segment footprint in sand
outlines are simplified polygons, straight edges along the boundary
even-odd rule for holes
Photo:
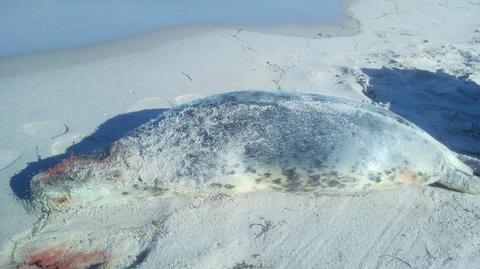
[[[69,134],[71,135],[64,136],[55,140],[55,141],[51,147],[51,153],[54,155],[62,154],[65,153],[67,148],[83,140],[86,136],[81,134]]]
[[[148,97],[150,98],[143,99],[136,102],[127,110],[127,112],[131,112],[143,110],[148,109],[157,109],[161,108],[166,109],[172,108],[172,103],[169,99],[162,97]]]
[[[0,150],[0,171],[5,169],[15,163],[21,156],[21,152],[16,150]]]
[[[47,139],[53,139],[63,135],[68,132],[68,127],[63,122],[57,121],[51,120],[53,121],[44,121],[34,122],[28,123],[23,126],[24,131],[29,135],[36,138]]]

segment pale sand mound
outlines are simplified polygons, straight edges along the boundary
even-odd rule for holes
[[[43,121],[26,123],[23,127],[24,131],[29,135],[33,137],[44,139],[52,139],[60,136],[68,132],[68,127],[64,123],[57,121],[51,120],[53,121]]]

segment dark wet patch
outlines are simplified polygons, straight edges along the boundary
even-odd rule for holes
[[[271,177],[272,174],[267,172],[262,175],[265,175],[263,176],[267,178]]]
[[[277,178],[273,180],[272,179],[272,183],[279,185],[281,184],[281,178]]]

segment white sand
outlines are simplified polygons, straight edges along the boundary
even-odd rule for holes
[[[388,101],[392,110],[405,116],[431,133],[451,148],[459,152],[480,156],[479,98],[480,70],[480,1],[360,0],[349,5],[349,11],[359,25],[358,34],[304,38],[235,29],[204,27],[166,30],[83,49],[26,56],[0,61],[0,157],[1,161],[0,180],[0,226],[2,251],[0,259],[22,261],[37,248],[61,246],[62,242],[79,250],[112,250],[112,264],[138,264],[138,268],[190,267],[195,268],[246,268],[250,265],[259,267],[346,268],[473,268],[480,263],[480,198],[433,187],[401,189],[377,192],[358,197],[322,197],[260,192],[228,197],[170,198],[125,201],[64,214],[48,222],[37,224],[32,237],[18,235],[24,231],[28,235],[36,217],[28,214],[10,191],[9,180],[30,162],[60,153],[71,144],[94,132],[97,126],[117,115],[146,108],[164,108],[206,95],[241,89],[276,89],[320,92],[361,100],[370,100],[366,95]],[[402,70],[414,68],[430,71],[424,72],[380,71],[383,66]],[[38,122],[53,124],[50,131]],[[68,126],[68,131],[63,135],[61,126]],[[438,98],[449,105],[438,105]],[[399,85],[409,87],[404,93]]]

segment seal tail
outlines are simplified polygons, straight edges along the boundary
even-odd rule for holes
[[[462,192],[471,194],[480,195],[480,177],[455,169],[456,170],[448,172],[441,180],[437,182],[449,188]]]

